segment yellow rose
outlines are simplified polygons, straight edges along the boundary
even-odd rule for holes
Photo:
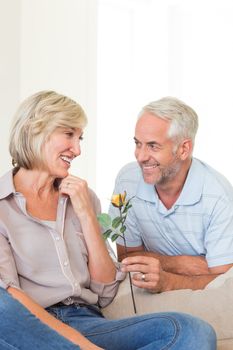
[[[111,201],[112,205],[118,208],[120,208],[126,204],[126,192],[125,190],[123,194],[116,194],[111,197]]]

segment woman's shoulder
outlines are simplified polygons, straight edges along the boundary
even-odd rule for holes
[[[10,195],[10,194],[15,192],[15,190],[13,180],[13,170],[11,170],[9,171],[0,177],[0,200],[4,199]]]

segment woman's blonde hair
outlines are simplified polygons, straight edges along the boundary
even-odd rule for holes
[[[18,167],[22,167],[26,169],[30,169],[39,167],[43,164],[42,147],[54,130],[59,127],[78,128],[83,129],[87,123],[87,118],[82,108],[78,103],[66,96],[59,94],[54,91],[41,91],[30,96],[22,102],[17,111],[14,118],[10,134],[10,140],[9,149],[12,159],[12,164]]]

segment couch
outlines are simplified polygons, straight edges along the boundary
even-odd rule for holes
[[[214,328],[216,332],[218,341],[218,350],[233,350],[233,267],[231,269],[208,284],[204,290],[198,290],[194,291],[189,289],[172,291],[154,294],[149,293],[141,289],[134,287],[134,292],[137,310],[137,315],[154,312],[175,311],[188,313],[201,318],[211,324]],[[113,302],[102,310],[105,317],[112,319],[136,315],[134,313],[130,290],[129,281],[127,277],[121,284],[117,295]]]

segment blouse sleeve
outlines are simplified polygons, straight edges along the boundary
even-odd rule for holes
[[[10,286],[14,286],[15,288],[19,288],[19,280],[17,271],[13,255],[12,253],[10,244],[7,238],[0,231],[0,287],[6,289]]]

